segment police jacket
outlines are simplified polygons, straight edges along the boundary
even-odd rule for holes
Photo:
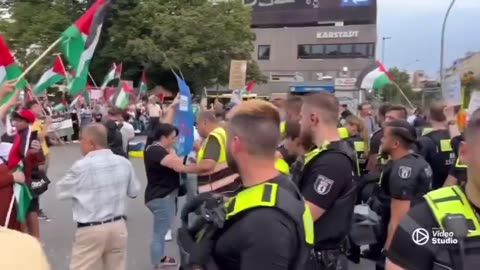
[[[432,168],[433,174],[433,180],[432,187],[435,189],[442,187],[448,175],[451,166],[454,165],[456,159],[456,155],[452,147],[451,142],[450,135],[448,130],[437,130],[428,132],[424,131],[419,141],[421,148],[421,153]]]
[[[473,269],[478,269],[480,262],[480,210],[471,203],[460,186],[451,186],[432,191],[425,195],[425,200],[411,209],[401,221],[393,238],[388,254],[389,260],[406,269],[416,269],[421,270],[432,269],[436,270],[445,269],[458,269],[462,270]]]
[[[354,152],[346,140],[333,143],[327,143],[322,146],[311,151],[304,156],[304,163],[302,171],[297,175],[292,175],[306,199],[318,206],[327,201],[334,200],[327,208],[323,207],[326,211],[314,224],[315,230],[315,248],[318,250],[334,248],[339,248],[349,232],[357,193],[356,187],[358,176],[356,169],[356,157]],[[327,175],[333,175],[336,173],[328,170],[337,170],[333,168],[326,168],[324,172],[318,172],[318,166],[322,166],[326,162],[336,162],[339,157],[343,157],[338,165],[343,169],[341,178],[347,178],[349,179],[328,178]],[[336,197],[328,197],[333,193],[329,193],[334,185],[341,185],[342,189]]]
[[[432,170],[428,163],[421,156],[411,153],[398,160],[390,160],[383,172],[379,182],[381,191],[380,196],[381,201],[389,206],[390,203],[390,199],[417,201],[424,195],[431,190],[432,174]]]
[[[284,253],[286,250],[290,250],[289,262],[277,262],[288,264],[288,270],[303,270],[314,242],[313,221],[309,208],[305,203],[296,187],[287,176],[281,175],[269,181],[255,186],[246,188],[230,199],[226,204],[226,221],[223,229],[217,233],[213,258],[219,269],[240,269],[240,267],[265,267],[265,264],[271,264],[260,254],[252,254],[252,250],[267,249],[271,251]],[[287,231],[295,235],[288,235],[292,242],[284,243],[280,246],[269,246],[271,242],[278,243],[273,241],[250,239],[252,234],[266,236],[272,229],[280,227],[291,228],[291,220],[294,224],[293,229]],[[250,224],[259,222],[265,225],[261,228],[252,228],[253,232],[248,230]],[[281,218],[283,226],[276,222],[272,223],[271,217]],[[285,236],[272,235],[272,237],[287,237]],[[275,212],[265,211],[271,209]]]

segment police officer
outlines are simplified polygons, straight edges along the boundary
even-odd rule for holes
[[[412,204],[416,203],[423,195],[430,191],[432,178],[432,170],[428,163],[421,156],[411,153],[410,149],[415,142],[416,131],[406,120],[395,120],[386,124],[382,145],[382,150],[390,156],[390,160],[383,172],[380,181],[380,195],[382,203],[386,207],[382,217],[390,222],[384,225],[387,233],[386,236],[385,247],[388,247],[394,232],[400,220],[406,213]]]
[[[227,126],[228,141],[227,146],[227,158],[229,166],[237,170],[241,177],[244,189],[226,203],[226,219],[224,227],[218,230],[212,239],[195,239],[188,230],[182,227],[179,231],[179,244],[184,258],[188,258],[188,262],[182,265],[183,269],[213,269],[228,270],[243,269],[300,270],[305,269],[305,265],[313,240],[313,221],[309,210],[300,194],[288,177],[279,173],[275,168],[275,152],[280,139],[280,132],[278,128],[280,121],[279,113],[273,105],[265,101],[259,100],[250,100],[237,105],[233,110]],[[216,268],[209,268],[212,263],[216,264]]]
[[[348,131],[349,136],[348,140],[357,154],[357,158],[359,169],[360,175],[364,175],[366,172],[367,159],[369,150],[368,145],[369,135],[368,137],[368,132],[362,119],[353,115],[351,115],[346,118],[346,127]]]
[[[197,155],[197,164],[192,164],[187,167],[184,173],[193,173],[198,174],[198,193],[213,192],[221,193],[226,196],[232,196],[240,189],[241,185],[237,174],[228,166],[226,156],[226,130],[219,124],[220,120],[215,115],[214,111],[202,111],[197,118],[197,129],[201,137],[205,138]]]
[[[394,120],[401,119],[406,120],[407,116],[407,112],[405,107],[401,105],[397,105],[383,104],[379,109],[379,115],[381,128],[374,132],[375,133],[371,136],[369,145],[370,147],[369,156],[367,166],[367,170],[371,172],[376,171],[381,171],[382,167],[386,162],[386,158],[381,156],[381,151],[380,147],[383,136],[383,128],[385,124],[389,122]]]
[[[387,270],[412,269],[418,270],[437,269],[477,269],[480,262],[480,251],[478,247],[480,243],[480,180],[480,123],[480,118],[471,119],[464,133],[466,141],[460,146],[460,159],[468,165],[468,180],[465,187],[453,186],[445,187],[428,193],[421,202],[411,209],[401,221],[388,250],[386,266]],[[447,244],[437,244],[442,241]]]
[[[421,154],[430,165],[433,171],[433,179],[432,188],[435,189],[442,187],[448,175],[451,166],[454,165],[456,160],[455,153],[452,148],[451,143],[450,134],[448,128],[448,124],[456,125],[455,122],[448,123],[444,111],[446,107],[443,103],[435,102],[431,104],[429,111],[429,120],[431,127],[430,131],[423,134],[419,139]]]
[[[302,104],[302,98],[298,96],[293,96],[288,98],[285,104],[285,120],[281,122],[280,129],[282,136],[282,141],[279,146],[277,150],[280,154],[279,158],[284,160],[290,167],[295,160],[296,160],[296,156],[288,153],[287,149],[285,147],[285,143],[287,130],[287,126],[288,122],[300,122],[300,112]]]
[[[332,93],[322,92],[306,96],[302,108],[301,117],[301,138],[305,141],[311,140],[318,147],[305,155],[304,166],[300,176],[298,185],[311,210],[315,223],[315,245],[308,269],[347,269],[347,260],[344,254],[346,241],[350,227],[356,196],[356,168],[355,153],[348,143],[340,138],[337,128],[338,113],[339,103]]]

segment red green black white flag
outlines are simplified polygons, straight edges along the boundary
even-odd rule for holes
[[[62,33],[61,38],[61,51],[72,67],[75,71],[75,75],[70,84],[69,91],[71,95],[76,95],[81,93],[85,88],[87,82],[89,66],[100,38],[104,18],[110,5],[110,0],[97,0],[75,23]]]
[[[15,60],[2,36],[0,34],[0,85],[5,81],[9,80],[13,80],[17,78],[21,75],[22,71],[20,67],[16,64]],[[14,94],[13,90],[11,93],[6,94],[0,102],[0,106],[4,104],[10,100]],[[23,89],[26,85],[26,81],[27,80],[23,79],[17,83],[16,88],[19,89]]]

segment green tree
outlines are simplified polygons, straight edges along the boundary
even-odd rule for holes
[[[88,2],[79,0],[42,0],[9,0],[1,3],[0,8],[5,8],[6,12],[10,15],[9,20],[2,20],[0,24],[0,31],[13,51],[18,62],[25,67],[32,63],[45,49],[57,39],[64,30],[86,10]],[[53,53],[44,58],[27,76],[27,79],[33,83],[38,79],[41,74],[53,61],[55,50]]]
[[[107,67],[112,61],[123,62],[126,68],[125,77],[137,81],[140,76],[142,69],[146,68],[149,72],[149,79],[161,84],[157,77],[162,72],[169,71],[170,67],[181,71],[192,88],[197,90],[218,84],[225,85],[228,81],[229,66],[232,59],[245,59],[249,61],[249,78],[262,83],[265,79],[259,70],[256,62],[251,59],[251,54],[255,37],[250,28],[251,20],[251,10],[243,5],[241,1],[230,1],[214,4],[207,0],[167,0],[163,1],[153,0],[143,0],[131,8],[132,1],[126,0],[119,0],[112,16],[113,24],[108,30],[106,41],[100,53],[100,61],[94,61],[95,70]]]
[[[389,72],[392,76],[394,81],[398,86],[412,102],[421,100],[421,93],[417,93],[412,91],[412,87],[410,83],[410,76],[406,71],[401,71],[396,67],[389,69]],[[385,89],[381,90],[383,98],[386,102],[408,105],[407,101],[405,99],[401,94],[397,87],[393,83],[383,88]]]

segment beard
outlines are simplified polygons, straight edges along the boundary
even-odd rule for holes
[[[231,171],[235,173],[239,173],[238,164],[234,158],[233,154],[228,150],[228,148],[227,146],[226,153],[226,159],[228,166]]]
[[[309,130],[302,130],[300,134],[300,141],[303,148],[308,151],[312,147],[315,145],[312,132]]]

